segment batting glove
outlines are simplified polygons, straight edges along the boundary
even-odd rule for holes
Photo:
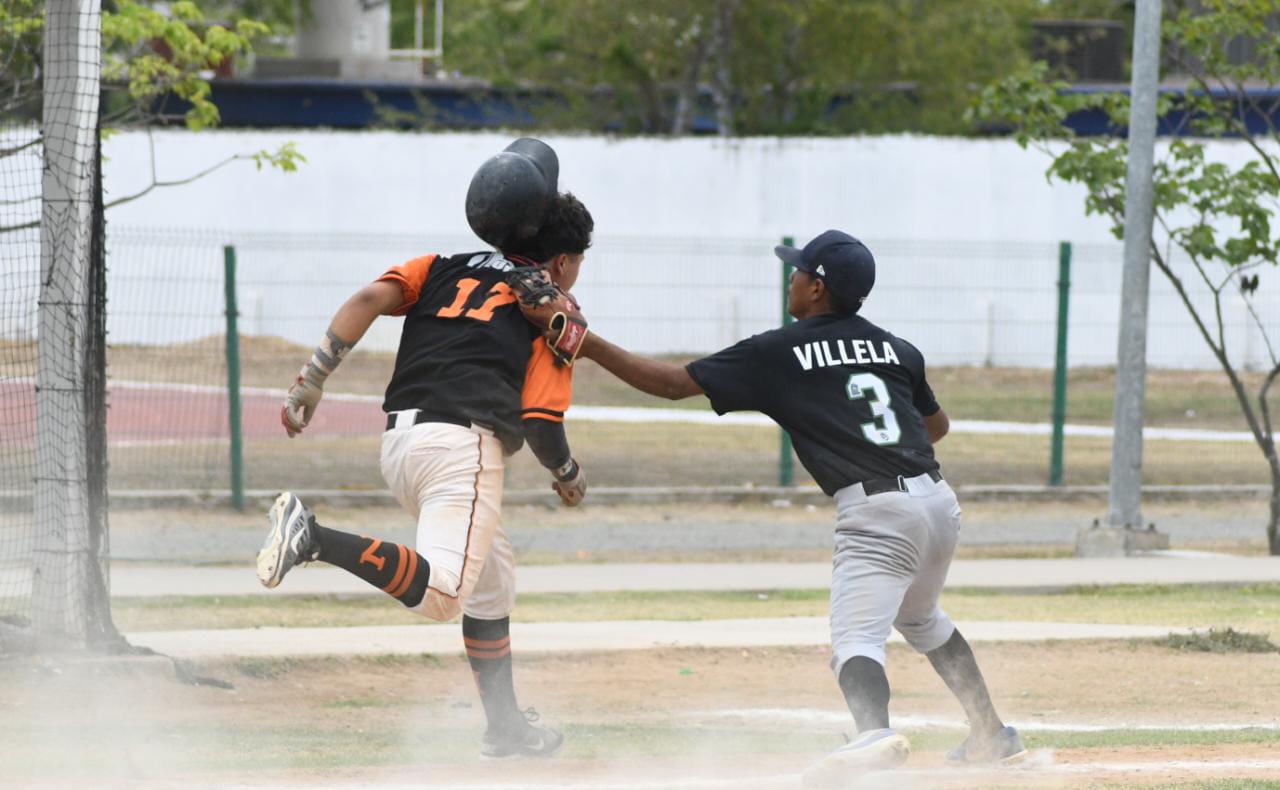
[[[552,488],[560,497],[564,505],[570,507],[575,507],[581,503],[585,497],[587,487],[585,474],[581,467],[572,457],[565,466],[557,470],[553,470],[554,479],[552,483]]]
[[[322,379],[318,381],[309,363],[302,368],[295,382],[290,388],[281,409],[281,421],[290,439],[299,434],[308,425],[323,394]]]
[[[310,360],[301,370],[294,384],[289,390],[281,411],[281,421],[290,438],[300,433],[309,423],[322,396],[324,382],[351,349],[354,343],[342,340],[330,328],[314,351]]]

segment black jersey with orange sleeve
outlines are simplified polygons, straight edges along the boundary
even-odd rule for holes
[[[479,252],[443,257],[431,255],[416,258],[385,273],[378,280],[399,283],[405,302],[393,313],[405,316],[394,372],[386,390],[383,408],[387,412],[417,408],[444,421],[469,421],[493,430],[508,454],[518,451],[524,442],[523,417],[561,422],[571,400],[571,367],[557,367],[539,331],[525,320],[504,278],[515,265],[497,252]]]

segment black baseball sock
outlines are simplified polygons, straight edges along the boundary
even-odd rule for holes
[[[879,662],[864,656],[855,656],[845,662],[840,672],[839,683],[856,724],[859,733],[889,727],[888,705],[890,697],[890,689],[884,668]]]
[[[429,578],[429,563],[412,549],[398,544],[327,528],[313,523],[313,528],[319,547],[318,559],[344,569],[387,593],[408,607],[416,606],[424,598]]]
[[[993,735],[1004,726],[995,709],[983,677],[971,648],[957,629],[944,645],[926,654],[935,670],[962,705],[974,732]]]
[[[485,712],[490,732],[505,730],[520,726],[524,721],[516,700],[514,689],[509,630],[509,617],[493,620],[477,619],[464,614],[462,620],[462,629],[466,651]]]

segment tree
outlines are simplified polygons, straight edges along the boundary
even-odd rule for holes
[[[1280,555],[1280,458],[1277,454],[1268,396],[1280,373],[1277,345],[1253,302],[1260,271],[1276,265],[1280,255],[1280,239],[1272,232],[1271,215],[1280,205],[1280,131],[1275,122],[1280,71],[1280,50],[1274,46],[1277,10],[1272,0],[1206,0],[1168,16],[1162,30],[1165,51],[1186,78],[1186,88],[1161,92],[1157,114],[1189,136],[1173,138],[1154,167],[1155,225],[1151,252],[1153,263],[1172,285],[1202,339],[1208,345],[1228,379],[1249,430],[1271,471],[1270,511],[1266,531],[1270,554]],[[1087,109],[1105,111],[1118,130],[1128,118],[1127,94],[1069,94],[1064,83],[1047,80],[1044,64],[1037,64],[986,87],[970,118],[1010,126],[1019,145],[1037,148],[1052,157],[1048,176],[1086,188],[1085,211],[1111,220],[1113,234],[1122,238],[1127,147],[1123,136],[1075,137],[1063,123],[1071,113]],[[1224,299],[1243,298],[1252,321],[1264,339],[1270,367],[1251,393],[1223,322]],[[1208,158],[1204,139],[1235,137],[1248,146],[1253,157],[1237,168]],[[1246,57],[1228,55],[1241,42],[1254,44]],[[1174,247],[1188,260],[1185,267],[1171,258]]]
[[[179,0],[160,9],[131,0],[106,0],[101,17],[104,86],[114,86],[117,90],[104,92],[102,124],[105,133],[118,126],[149,126],[166,121],[165,100],[172,96],[187,104],[180,117],[187,129],[198,130],[218,125],[220,115],[210,97],[210,72],[226,62],[251,52],[254,40],[270,31],[267,25],[244,17],[228,24],[208,22],[199,7],[189,0]],[[41,0],[8,0],[0,9],[0,55],[7,63],[0,87],[0,116],[38,124],[41,104],[40,74],[44,11]],[[137,199],[158,187],[188,183],[235,161],[246,160],[292,172],[305,159],[291,142],[274,151],[261,151],[234,155],[178,180],[162,181],[155,178],[142,191],[107,202],[107,208]],[[41,145],[39,133],[1,150],[0,159]],[[37,226],[39,219],[0,227],[0,233]]]
[[[1124,15],[1125,8],[1109,0],[795,0],[472,0],[445,4],[445,64],[449,72],[477,78],[499,89],[532,91],[546,100],[536,105],[533,125],[545,128],[602,129],[648,134],[688,133],[695,115],[714,119],[721,134],[832,134],[897,132],[968,133],[963,114],[980,86],[1029,61],[1030,21],[1041,16]],[[413,0],[392,0],[393,42],[404,47],[413,39]],[[429,111],[422,113],[427,124],[435,120]]]

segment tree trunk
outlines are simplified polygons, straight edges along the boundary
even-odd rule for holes
[[[671,129],[671,135],[681,135],[689,132],[696,109],[699,80],[709,53],[709,36],[700,33],[684,72],[680,87]],[[701,26],[702,22],[699,18],[694,22],[694,26]]]
[[[1182,281],[1172,270],[1156,245],[1152,243],[1152,261],[1164,274],[1178,294],[1201,335],[1215,355],[1228,379],[1246,422],[1271,471],[1272,491],[1267,531],[1269,554],[1280,557],[1280,535],[1277,528],[1280,523],[1280,460],[1272,433],[1272,422],[1267,400],[1269,388],[1280,375],[1280,366],[1273,368],[1259,392],[1257,412],[1253,409],[1243,383],[1226,353],[1225,338],[1216,344],[1204,321],[1189,297]],[[1215,303],[1221,295],[1215,292]]]
[[[1268,545],[1270,556],[1280,556],[1280,513],[1280,470],[1272,467],[1272,486],[1269,517],[1267,528]]]
[[[733,16],[739,0],[718,0],[712,34],[715,64],[711,84],[717,118],[718,132],[720,136],[733,136],[734,131],[733,93],[729,62],[732,34]]]

